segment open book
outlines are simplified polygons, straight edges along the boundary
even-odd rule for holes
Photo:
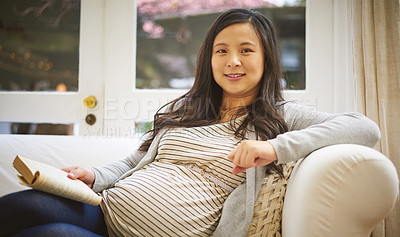
[[[14,168],[21,174],[18,175],[21,184],[43,191],[74,200],[94,205],[100,204],[102,198],[91,189],[83,182],[79,180],[73,180],[67,177],[67,173],[57,168],[32,160],[17,155],[13,162]]]

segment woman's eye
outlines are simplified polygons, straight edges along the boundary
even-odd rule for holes
[[[243,48],[242,53],[248,53],[253,52],[253,50],[249,49],[244,49]]]
[[[223,49],[219,49],[221,50],[217,50],[216,53],[227,53],[227,51]]]

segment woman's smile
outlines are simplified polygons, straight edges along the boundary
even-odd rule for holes
[[[242,79],[246,74],[242,73],[231,73],[229,74],[225,74],[225,75],[227,79],[227,80],[232,81],[238,81]]]

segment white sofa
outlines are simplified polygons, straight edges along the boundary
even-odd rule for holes
[[[306,158],[299,161],[296,165],[289,180],[283,208],[282,231],[284,237],[340,236],[345,237],[369,236],[374,226],[389,215],[399,198],[399,179],[394,166],[390,160],[380,153],[370,148],[356,145],[345,144],[326,147],[315,151]],[[26,135],[0,135],[0,196],[26,188],[18,184],[17,173],[12,166],[12,161],[15,156],[19,155],[50,164],[57,167],[63,167],[72,165],[95,166],[103,165],[125,157],[139,146],[139,138],[88,137],[66,136]]]

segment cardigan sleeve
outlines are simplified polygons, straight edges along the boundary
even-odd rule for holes
[[[124,159],[119,161],[114,162],[106,166],[100,167],[92,167],[91,169],[95,175],[95,180],[92,188],[95,192],[99,192],[105,189],[109,188],[127,172],[133,169],[138,162],[142,159],[147,152],[136,151]]]
[[[289,131],[274,138],[269,140],[276,152],[279,164],[294,161],[306,156],[315,150],[329,145],[349,143],[363,145],[371,147],[375,145],[380,138],[380,132],[378,127],[374,122],[363,115],[355,112],[339,114],[334,114],[312,111],[304,106],[293,103],[288,103],[284,105],[283,112],[284,118],[288,126]]]
[[[95,192],[99,192],[105,189],[112,187],[123,175],[137,167],[140,162],[146,155],[149,151],[141,151],[137,149],[124,159],[111,163],[105,166],[99,167],[95,167],[89,168],[94,172],[95,176],[95,180],[92,188]],[[149,149],[153,148],[153,145]],[[156,138],[153,140],[157,140]]]

